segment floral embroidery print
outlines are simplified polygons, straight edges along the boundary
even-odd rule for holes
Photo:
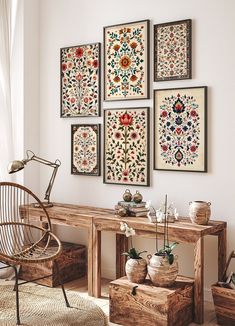
[[[155,126],[156,130],[155,149],[155,168],[164,169],[204,171],[205,167],[204,151],[205,143],[205,133],[204,129],[205,125],[205,100],[205,88],[161,90],[155,91]]]
[[[61,49],[61,116],[64,117],[91,116],[99,116],[99,106],[100,102],[99,93],[99,81],[100,75],[99,71],[100,67],[100,43],[94,43],[96,44],[82,45],[83,46],[65,48]]]
[[[182,21],[176,22],[154,25],[154,38],[155,42],[154,57],[154,80],[157,81],[169,80],[178,79],[187,79],[191,78],[191,20],[186,20]]]
[[[100,125],[96,124],[97,125],[72,125],[72,174],[100,175],[99,156],[99,145]]]
[[[105,62],[104,87],[105,89],[104,100],[140,99],[148,98],[148,44],[149,22],[148,20],[138,22],[114,26],[105,27],[104,40]]]
[[[107,183],[121,184],[140,185],[149,186],[149,173],[148,168],[149,158],[148,143],[149,145],[148,122],[148,108],[129,108],[127,109],[109,109],[105,110],[105,151],[104,174],[104,181]]]

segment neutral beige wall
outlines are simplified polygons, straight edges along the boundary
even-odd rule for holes
[[[103,26],[145,19],[151,19],[151,57],[150,64],[152,73],[152,24],[191,18],[193,22],[193,80],[188,80],[151,83],[150,100],[102,103],[103,108],[116,107],[150,106],[152,122],[153,102],[152,89],[208,85],[208,150],[209,172],[205,174],[180,172],[153,171],[151,158],[151,186],[147,188],[130,187],[131,191],[140,190],[146,200],[151,199],[155,205],[159,205],[167,192],[170,200],[174,202],[182,215],[188,214],[188,202],[192,200],[204,200],[212,202],[212,218],[228,221],[228,249],[235,249],[235,221],[234,217],[235,205],[234,138],[235,111],[234,107],[235,71],[234,65],[235,51],[234,39],[235,21],[235,0],[175,0],[118,0],[85,1],[79,0],[40,0],[40,152],[42,156],[52,160],[58,158],[62,161],[52,194],[52,200],[67,203],[88,204],[112,208],[126,188],[124,186],[103,184],[102,177],[75,176],[70,174],[71,151],[70,136],[70,124],[75,123],[103,123],[103,118],[80,118],[60,119],[60,69],[59,48],[93,42],[102,42],[103,34]],[[205,271],[207,289],[217,278],[217,266],[216,262],[217,244],[215,239],[207,239],[205,247]],[[102,263],[103,275],[113,277],[115,264],[115,243],[113,235],[105,234],[103,238]],[[180,271],[185,274],[192,275],[193,248],[180,245],[177,250],[180,257]],[[62,227],[58,232],[65,240],[86,243],[86,232]],[[139,249],[154,252],[154,241],[137,239],[136,244]],[[47,170],[41,170],[41,194],[43,195],[49,177]],[[151,135],[151,148],[153,142]]]

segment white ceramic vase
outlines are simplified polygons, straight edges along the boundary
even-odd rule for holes
[[[189,216],[192,222],[193,223],[201,225],[207,225],[211,215],[211,211],[210,207],[211,203],[210,202],[198,201],[194,201],[189,203]]]
[[[147,273],[147,262],[144,258],[136,259],[129,258],[126,263],[125,268],[127,277],[130,282],[137,283],[143,283],[146,277]]]
[[[148,261],[147,271],[148,269],[148,274],[153,284],[153,285],[163,287],[170,287],[175,281],[178,274],[178,256],[174,255],[174,263],[170,264],[167,257],[166,256],[154,255],[148,255],[149,263]]]

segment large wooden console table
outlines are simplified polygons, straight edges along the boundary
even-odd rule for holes
[[[101,297],[101,231],[110,231],[116,233],[116,273],[118,278],[124,274],[125,258],[120,254],[126,250],[128,245],[126,237],[120,231],[120,221],[125,222],[136,230],[136,235],[149,238],[155,238],[155,225],[149,222],[147,218],[136,218],[134,217],[120,218],[115,215],[113,210],[82,206],[62,204],[53,204],[55,205],[47,210],[51,219],[52,224],[64,225],[88,229],[88,294],[97,297]],[[203,226],[192,224],[189,219],[181,218],[177,222],[169,224],[169,239],[181,243],[189,243],[194,244],[194,276],[195,280],[194,295],[194,304],[195,322],[202,324],[204,317],[204,298],[203,294],[204,278],[204,236],[211,235],[218,237],[218,279],[220,280],[223,274],[226,263],[226,222],[214,221],[210,221],[208,225]],[[42,223],[44,218],[40,209],[32,207],[30,211],[31,219],[39,218]],[[163,234],[163,225],[158,224],[158,237],[161,238]]]

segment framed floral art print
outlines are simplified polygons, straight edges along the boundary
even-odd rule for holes
[[[60,52],[61,58],[61,117],[65,118],[68,117],[91,117],[100,115],[100,43],[96,43],[92,44],[82,45],[72,47],[62,48]]]
[[[110,109],[106,109],[104,115],[104,181],[105,183],[149,186],[149,108],[145,107],[143,108],[132,108]]]
[[[191,19],[154,25],[154,81],[160,81],[182,79],[190,79],[191,77]]]
[[[141,99],[149,98],[149,20],[141,21],[104,27],[104,100],[107,101]]]
[[[100,124],[77,124],[75,125],[71,125],[71,174],[87,175],[94,176],[100,176]]]
[[[154,90],[154,169],[159,170],[189,171],[196,172],[207,172],[207,86],[202,87],[179,88],[171,89]]]

